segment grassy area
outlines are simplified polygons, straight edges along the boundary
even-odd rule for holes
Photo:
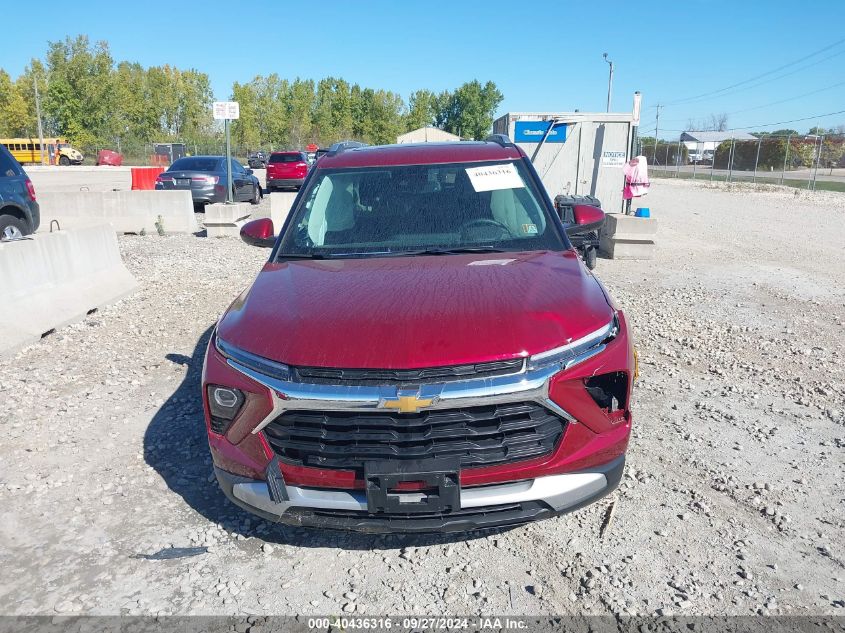
[[[695,174],[687,171],[680,171],[656,169],[649,168],[650,174],[656,177],[691,179],[707,182],[727,182],[727,176],[723,174],[711,174],[707,169]],[[807,180],[801,179],[784,179],[782,184],[779,177],[776,178],[758,175],[756,184],[769,184],[780,185],[807,190]],[[817,180],[814,188],[818,191],[826,191],[845,192],[845,181],[835,181]],[[744,173],[739,175],[735,172],[730,181],[752,183],[754,178]]]

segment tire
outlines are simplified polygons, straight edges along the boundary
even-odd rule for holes
[[[597,252],[596,248],[592,246],[588,246],[583,249],[583,258],[585,264],[589,270],[593,270],[595,268],[597,259]]]
[[[256,205],[260,204],[261,196],[261,190],[260,185],[254,185],[254,193],[253,197],[250,201],[251,205]]]
[[[26,221],[11,215],[3,214],[0,217],[0,239],[12,239],[19,238],[25,235],[29,235],[31,232]]]
[[[68,157],[63,155],[59,157],[59,164],[63,166],[67,166],[70,165],[70,161]]]

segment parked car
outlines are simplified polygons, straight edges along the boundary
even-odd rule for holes
[[[103,149],[98,152],[96,162],[96,166],[122,166],[123,155],[112,150]]]
[[[190,190],[195,205],[199,206],[211,203],[226,202],[227,169],[225,156],[192,156],[178,159],[164,172],[156,177],[155,190]],[[245,168],[236,160],[232,158],[232,185],[234,201],[249,201],[253,204],[259,204],[262,193],[260,182],[251,169]]]
[[[210,449],[219,485],[232,502],[264,518],[292,525],[380,532],[456,531],[519,524],[575,510],[609,493],[620,483],[631,427],[630,396],[637,366],[626,317],[572,248],[566,232],[591,231],[605,219],[600,208],[575,204],[572,226],[564,227],[525,152],[503,137],[494,141],[334,149],[317,162],[282,227],[265,218],[246,223],[240,233],[247,243],[273,248],[255,282],[236,299],[214,328],[205,357],[202,392]]]
[[[304,182],[309,169],[309,164],[305,152],[293,151],[286,152],[275,152],[271,154],[267,165],[266,180],[267,190],[271,192],[275,189],[288,188],[300,188]]]
[[[267,165],[267,161],[268,157],[266,153],[262,151],[256,151],[248,154],[247,158],[248,166],[253,169],[265,169]]]
[[[19,163],[4,146],[0,145],[0,239],[14,239],[34,233],[40,226],[40,210],[33,184]]]

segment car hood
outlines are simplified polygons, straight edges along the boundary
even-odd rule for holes
[[[540,252],[329,260],[301,260],[266,264],[251,287],[236,300],[218,323],[218,335],[225,341],[247,351],[287,364],[302,366],[398,369],[477,363],[529,355],[557,347],[608,324],[613,315],[601,287],[572,251],[561,253]]]

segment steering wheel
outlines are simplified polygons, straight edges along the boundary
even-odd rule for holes
[[[461,232],[465,235],[477,227],[493,227],[500,230],[500,236],[507,238],[511,238],[513,237],[507,226],[496,220],[489,218],[478,218],[465,223],[461,228]]]

